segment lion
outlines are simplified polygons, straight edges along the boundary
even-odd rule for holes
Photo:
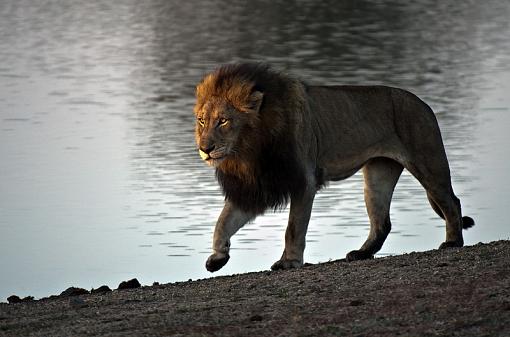
[[[214,229],[212,252],[206,263],[206,269],[213,273],[223,267],[229,260],[230,238],[244,225],[269,209],[282,209],[290,200],[290,211],[285,236],[285,246],[281,258],[272,265],[271,270],[289,269],[302,266],[306,234],[315,194],[330,181],[346,179],[362,169],[364,180],[364,195],[370,226],[368,237],[360,249],[349,252],[346,257],[347,261],[370,259],[380,250],[391,229],[389,210],[394,188],[405,167],[424,187],[433,210],[446,221],[446,239],[438,248],[463,247],[463,230],[475,225],[473,219],[462,215],[460,202],[452,188],[449,166],[437,120],[431,108],[415,95],[402,89],[384,86],[312,86],[263,64],[242,63],[225,65],[205,76],[197,86],[194,112],[196,117],[195,138],[201,158],[215,169],[217,179],[225,197],[225,204]]]

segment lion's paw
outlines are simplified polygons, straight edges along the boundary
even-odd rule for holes
[[[220,269],[228,262],[229,258],[230,258],[228,254],[219,253],[215,253],[211,255],[210,255],[206,262],[206,269],[210,272],[214,272]]]
[[[302,267],[303,263],[297,260],[294,260],[282,259],[273,264],[271,267],[271,270],[285,270]]]
[[[370,259],[374,258],[373,255],[365,251],[361,250],[353,250],[346,255],[346,260],[349,262],[360,260],[363,260]]]
[[[452,241],[447,241],[440,244],[439,249],[444,249],[451,248],[462,247],[463,245],[463,243],[462,242]]]

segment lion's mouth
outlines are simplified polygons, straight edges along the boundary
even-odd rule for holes
[[[210,166],[214,166],[215,167],[219,165],[225,158],[226,157],[221,157],[217,158],[212,158],[206,159],[206,163]]]
[[[226,156],[223,152],[221,153],[214,152],[208,153],[202,152],[204,151],[199,150],[199,153],[201,157],[208,165],[212,166],[216,166],[220,164]]]
[[[217,157],[213,157],[209,156],[206,160],[205,158],[206,163],[210,166],[217,167],[225,158],[225,156]]]

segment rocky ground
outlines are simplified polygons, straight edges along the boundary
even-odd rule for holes
[[[500,241],[456,249],[408,254],[350,263],[338,261],[308,266],[297,270],[253,273],[179,283],[78,295],[70,291],[55,298],[11,304],[0,303],[0,336],[291,336],[396,336],[510,336],[510,241]]]

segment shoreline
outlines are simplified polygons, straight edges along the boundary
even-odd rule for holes
[[[242,336],[284,336],[395,335],[502,336],[510,332],[510,241],[504,240],[466,247],[405,254],[348,263],[341,260],[312,265],[289,271],[266,271],[218,277],[91,294],[72,294],[13,304],[0,303],[0,335],[11,336],[66,336],[135,336],[146,335],[221,336],[225,335]]]

